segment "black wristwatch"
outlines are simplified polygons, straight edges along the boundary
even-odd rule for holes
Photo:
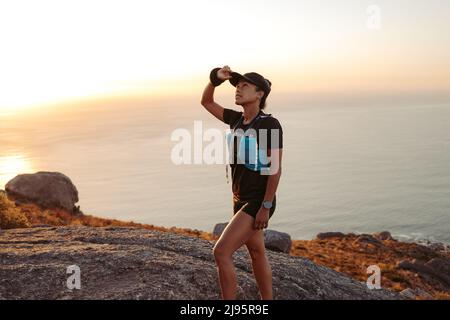
[[[262,204],[264,208],[268,209],[272,208],[272,201],[263,201]]]
[[[217,71],[221,69],[222,68],[214,68],[210,73],[210,80],[214,87],[216,87],[223,83],[226,80],[222,80],[217,77]]]

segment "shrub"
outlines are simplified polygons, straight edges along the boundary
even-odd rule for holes
[[[8,199],[4,193],[0,193],[0,228],[5,229],[20,228],[29,227],[30,223],[24,213],[22,213],[20,209],[16,207],[14,203]]]

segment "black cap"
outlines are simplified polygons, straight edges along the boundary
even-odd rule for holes
[[[240,74],[236,72],[232,72],[231,74],[232,78],[229,79],[230,82],[235,88],[241,79],[251,83],[255,85],[259,88],[264,92],[266,97],[270,93],[271,89],[271,82],[267,79],[266,79],[261,75],[255,72],[250,72],[243,75]]]

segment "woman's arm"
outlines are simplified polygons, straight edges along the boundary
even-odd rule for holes
[[[218,119],[222,121],[223,121],[223,114],[224,108],[220,105],[214,101],[214,96],[213,98],[215,88],[210,81],[206,87],[203,92],[203,93],[201,101],[202,106]]]
[[[273,202],[274,197],[278,186],[281,175],[281,167],[282,149],[268,149],[269,157],[271,153],[274,157],[271,157],[271,165],[265,193],[263,201],[268,201]],[[269,219],[269,215],[270,209],[266,209],[262,204],[257,214],[254,221],[254,229],[262,229],[267,228]]]
[[[281,175],[281,171],[282,149],[272,149],[268,151],[270,152],[269,156],[271,157],[271,163],[270,172],[268,178],[264,200],[265,201],[273,201],[279,182]],[[274,154],[272,157],[270,154]]]
[[[220,105],[214,101],[214,95],[215,87],[210,81],[205,88],[202,95],[201,102],[202,106],[218,119],[223,121],[223,114],[224,108]],[[217,78],[224,81],[231,78],[231,70],[229,66],[225,66],[217,71]]]

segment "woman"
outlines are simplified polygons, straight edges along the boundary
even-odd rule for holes
[[[253,136],[256,146],[258,155],[267,155],[266,159],[271,160],[262,165],[259,161],[251,161],[239,154],[241,150],[249,151],[248,145],[243,137],[235,138],[232,145],[233,160],[231,164],[234,214],[227,226],[214,246],[213,252],[218,269],[219,280],[223,299],[236,299],[237,281],[232,256],[235,251],[245,244],[251,257],[254,276],[260,291],[261,299],[273,299],[272,286],[272,272],[265,251],[263,228],[267,228],[269,220],[275,211],[276,199],[275,194],[281,174],[282,142],[282,128],[277,119],[263,112],[267,97],[271,89],[271,82],[255,72],[242,75],[231,70],[228,65],[221,68],[214,68],[210,74],[210,81],[204,90],[201,103],[206,109],[218,119],[230,125],[234,132],[258,132]],[[239,112],[220,106],[213,98],[215,88],[225,81],[229,80],[232,85],[236,87],[235,104],[242,106],[244,112]]]

